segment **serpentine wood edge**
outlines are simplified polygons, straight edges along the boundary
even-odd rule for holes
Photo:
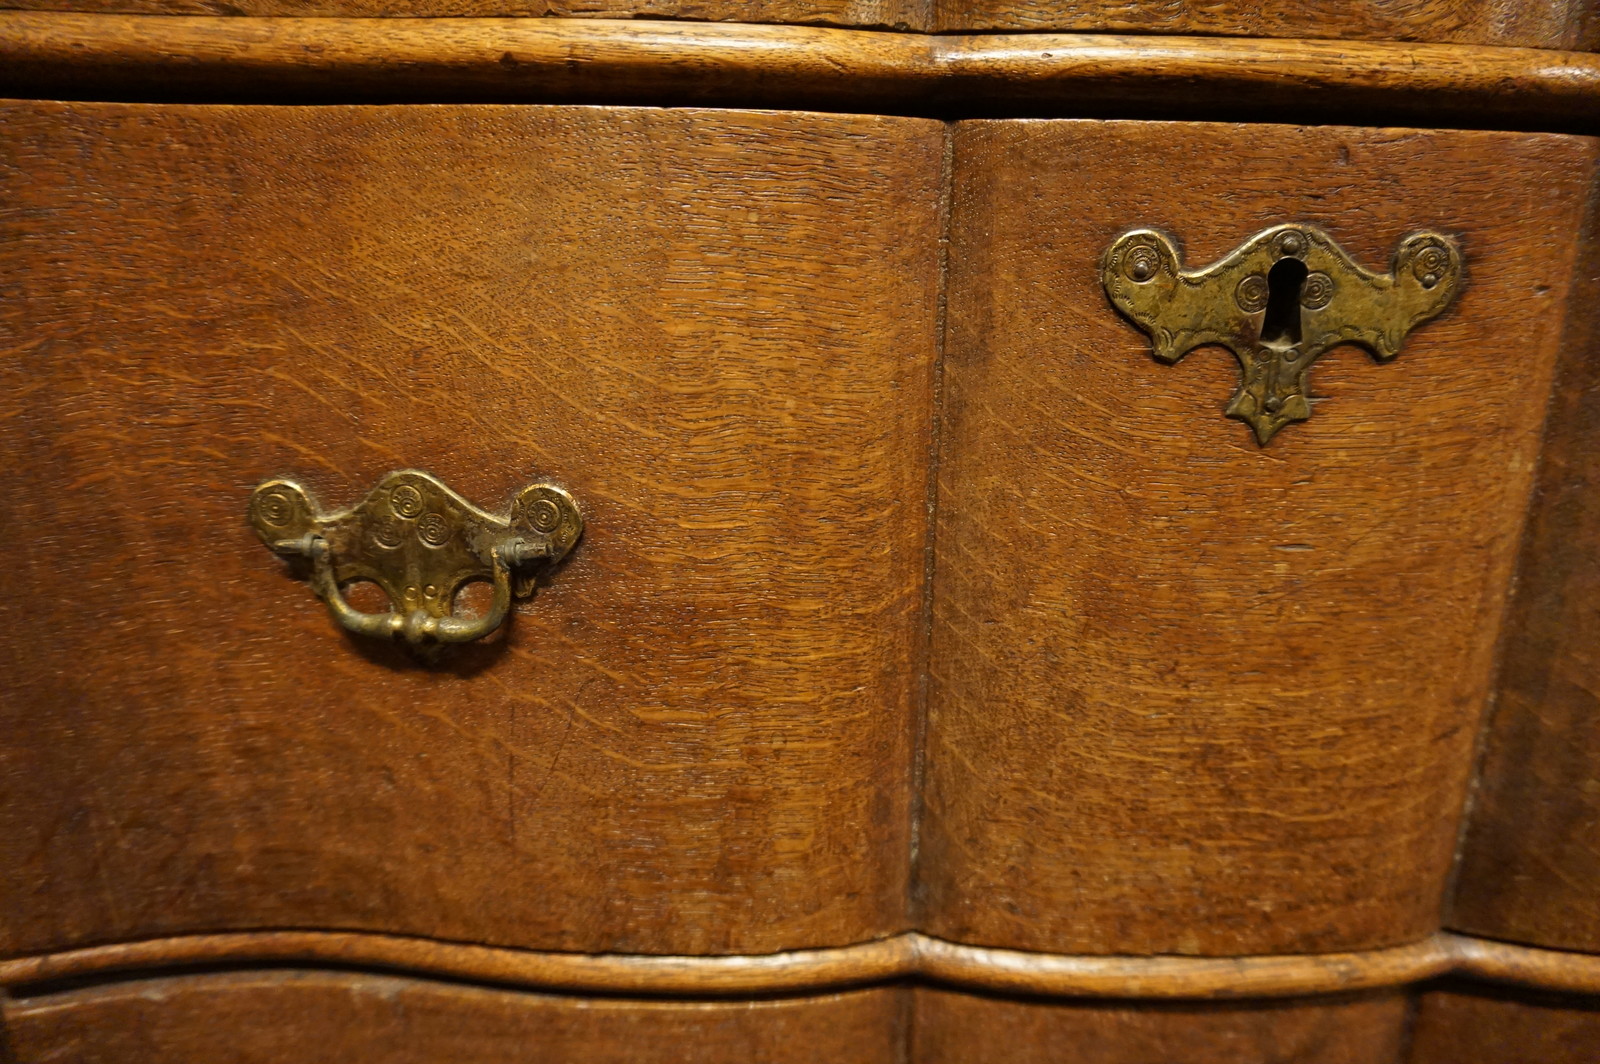
[[[948,116],[1031,114],[1326,119],[1348,124],[1412,123],[1483,128],[1582,131],[1600,126],[1600,55],[1539,49],[1402,43],[1044,33],[931,35],[793,26],[531,18],[255,18],[14,12],[0,12],[0,95],[76,99],[332,102],[573,102],[764,106]]]
[[[822,990],[912,978],[959,987],[1050,996],[1152,999],[1281,998],[1396,987],[1449,975],[1565,993],[1600,993],[1600,956],[1542,949],[1442,933],[1413,944],[1368,951],[1325,954],[1232,957],[1130,956],[1071,956],[994,949],[949,942],[913,932],[853,946],[753,956],[665,956],[540,952],[365,933],[296,931],[263,931],[182,936],[108,945],[0,961],[0,988],[22,989],[63,980],[128,972],[131,979],[157,968],[192,965],[333,965],[549,990],[667,996],[711,996]]]

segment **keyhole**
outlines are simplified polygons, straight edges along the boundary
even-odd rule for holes
[[[1260,335],[1263,344],[1281,348],[1293,347],[1301,341],[1301,323],[1300,304],[1302,288],[1308,273],[1306,265],[1299,259],[1286,257],[1279,260],[1270,270],[1267,277],[1269,293]]]

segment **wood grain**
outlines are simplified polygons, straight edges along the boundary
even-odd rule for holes
[[[282,965],[390,972],[561,992],[703,997],[816,991],[911,980],[975,990],[1041,996],[1159,1000],[1219,1000],[1291,998],[1402,987],[1453,974],[1505,985],[1576,994],[1600,994],[1600,955],[1531,948],[1443,933],[1405,946],[1358,952],[1227,957],[1064,955],[969,946],[912,932],[850,946],[759,955],[673,956],[546,952],[462,944],[371,933],[287,931],[259,931],[157,938],[0,960],[0,989],[51,986],[79,980],[129,979],[164,969]]]
[[[339,18],[383,18],[387,19],[489,17],[531,19],[558,17],[591,20],[646,20],[727,21],[757,24],[806,24],[902,30],[927,30],[931,21],[931,0],[401,0],[135,0],[4,0],[4,8],[29,11],[176,16]]]
[[[1437,989],[1422,996],[1407,1064],[1591,1064],[1600,1054],[1600,1006],[1594,998],[1571,998],[1513,993],[1458,986]]]
[[[1153,0],[402,0],[98,0],[4,0],[5,8],[33,11],[239,17],[573,17],[595,19],[680,19],[949,32],[1002,30],[1433,42],[1556,49],[1594,49],[1596,42],[1593,14],[1586,0],[1306,0],[1292,4],[1264,5],[1248,0],[1213,0],[1178,4]]]
[[[1594,357],[1600,330],[1600,246],[1592,218],[1583,235],[1584,256],[1550,412],[1536,499],[1519,568],[1518,594],[1508,624],[1497,703],[1449,920],[1451,926],[1485,935],[1557,947],[1600,951],[1600,361]]]
[[[1349,41],[1274,41],[1064,34],[928,36],[806,27],[528,19],[389,19],[168,17],[0,12],[0,94],[60,98],[227,101],[388,102],[548,102],[733,105],[959,116],[1058,115],[1210,117],[1564,131],[1600,129],[1600,57],[1583,52]]]
[[[898,980],[918,972],[921,936],[905,934],[851,946],[756,955],[685,956],[554,952],[471,945],[371,933],[286,931],[257,931],[150,939],[0,960],[0,987],[29,987],[81,979],[136,978],[141,973],[205,966],[256,967],[275,965],[366,970],[562,992],[661,997],[744,996],[822,990]]]
[[[1596,57],[1587,53],[1519,49],[1305,40],[1273,41],[1195,37],[1078,36],[1059,34],[971,34],[947,38],[935,50],[944,77],[940,103],[961,115],[1080,117],[1222,118],[1364,125],[1595,131],[1597,116],[1590,110],[1600,98],[1594,74]]]
[[[850,943],[905,929],[911,742],[923,586],[942,126],[921,120],[573,108],[214,108],[15,104],[0,110],[0,177],[8,204],[0,240],[0,448],[11,470],[0,535],[10,546],[0,593],[30,617],[0,640],[0,950],[16,953],[175,933],[270,928],[373,930],[480,943],[598,952],[749,953]],[[425,669],[386,645],[341,636],[311,592],[253,538],[243,508],[254,483],[290,474],[334,507],[352,502],[390,468],[420,466],[488,508],[539,477],[565,485],[586,509],[586,539],[499,640],[462,649],[445,668]]]
[[[921,1064],[1048,1064],[1070,1059],[1074,1064],[1244,1064],[1371,1064],[1398,1059],[1406,1014],[1406,997],[1400,994],[1322,1001],[1228,1005],[1121,1003],[1115,1005],[996,999],[929,989],[916,990],[912,1059]]]
[[[952,986],[1015,994],[1132,999],[1225,999],[1295,997],[1401,986],[1456,971],[1454,943],[1440,935],[1400,947],[1358,952],[1231,957],[1065,955],[964,945],[919,935],[915,971],[925,979]],[[1570,973],[1564,968],[1538,972],[1547,977]],[[1577,964],[1592,977],[1594,965]]]
[[[823,997],[751,1002],[657,1002],[549,997],[383,976],[291,970],[162,978],[24,999],[8,1005],[4,1013],[15,1064],[73,1060],[74,1064],[252,1064],[360,1062],[373,1064],[617,1062],[623,1064],[692,1060],[706,1064],[887,1064],[902,1040],[899,991],[877,990]]]
[[[767,103],[858,99],[881,92],[890,101],[928,73],[925,37],[801,27],[527,19],[390,19],[171,17],[0,12],[0,89],[10,94],[137,92],[143,99],[186,95],[209,100],[229,92],[262,98],[278,96],[384,101],[623,102]]]
[[[1452,934],[1438,936],[1452,958],[1451,970],[1461,975],[1488,982],[1553,991],[1576,995],[1600,996],[1600,954],[1540,949]]]
[[[1595,152],[1591,141],[1550,136],[1159,123],[975,122],[958,127],[940,480],[926,805],[920,852],[921,929],[955,941],[1056,952],[1235,954],[1350,950],[1416,941],[1437,927],[1537,450]],[[1113,313],[1100,290],[1098,256],[1122,231],[1152,226],[1176,235],[1194,267],[1216,260],[1264,226],[1291,219],[1321,225],[1362,263],[1382,269],[1403,234],[1428,227],[1453,233],[1465,251],[1469,283],[1452,311],[1416,332],[1388,366],[1346,347],[1316,365],[1317,413],[1260,449],[1242,425],[1221,415],[1239,374],[1226,351],[1202,348],[1174,367],[1157,364],[1143,335]]]
[[[1593,49],[1596,45],[1593,6],[1584,0],[1298,0],[1294,3],[1264,4],[1249,0],[1196,0],[1174,3],[1163,0],[934,0],[934,27],[940,31],[985,30],[1106,32],[1150,34],[1200,34],[1241,37],[1427,41],[1486,45]],[[80,0],[43,0],[49,3],[76,3]],[[120,4],[143,0],[109,0]],[[152,0],[164,6],[173,0]]]

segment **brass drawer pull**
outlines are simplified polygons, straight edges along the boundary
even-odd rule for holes
[[[562,489],[548,484],[533,484],[518,493],[509,518],[497,518],[477,508],[430,475],[413,469],[387,473],[359,504],[342,512],[323,514],[304,489],[290,480],[272,479],[254,489],[248,517],[259,538],[277,554],[309,562],[309,580],[337,622],[350,633],[401,640],[420,651],[479,639],[497,629],[508,615],[512,599],[530,596],[534,587],[533,563],[556,563],[575,545],[583,530],[582,516],[572,498]],[[453,616],[454,597],[465,582],[488,579],[493,583],[492,604],[481,618]],[[351,606],[340,588],[362,579],[380,586],[393,606],[386,614],[365,613]]]
[[[1249,424],[1263,447],[1285,424],[1310,418],[1309,369],[1324,353],[1345,342],[1363,345],[1380,361],[1392,360],[1409,331],[1439,315],[1458,294],[1463,258],[1454,243],[1438,233],[1418,232],[1399,241],[1389,274],[1374,274],[1353,261],[1325,232],[1309,225],[1279,225],[1256,235],[1213,266],[1184,272],[1172,240],[1147,228],[1126,233],[1105,250],[1101,265],[1101,280],[1113,305],[1151,338],[1155,358],[1171,365],[1202,344],[1228,346],[1240,363],[1243,380],[1225,413]]]

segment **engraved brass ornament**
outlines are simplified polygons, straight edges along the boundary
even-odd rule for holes
[[[1310,225],[1283,224],[1259,233],[1213,266],[1185,272],[1172,239],[1146,228],[1123,234],[1104,252],[1101,265],[1102,282],[1113,305],[1151,338],[1155,358],[1172,365],[1195,347],[1215,343],[1230,348],[1241,366],[1242,383],[1226,409],[1226,415],[1248,423],[1262,447],[1285,425],[1311,417],[1309,370],[1318,357],[1346,342],[1365,346],[1380,363],[1394,358],[1409,331],[1439,315],[1453,301],[1461,285],[1462,256],[1452,240],[1435,232],[1416,232],[1399,241],[1389,274],[1375,274],[1355,262],[1324,232]]]
[[[388,473],[354,508],[323,514],[305,490],[293,481],[274,478],[256,487],[249,504],[249,521],[262,542],[277,554],[310,563],[309,580],[337,622],[350,633],[400,640],[426,655],[443,645],[470,642],[491,633],[504,622],[513,599],[532,595],[538,566],[556,563],[570,551],[582,534],[583,521],[576,503],[562,488],[536,483],[517,493],[509,517],[496,517],[480,510],[425,471],[405,470]],[[489,612],[480,617],[453,616],[454,598],[463,584],[475,580],[493,583]],[[340,588],[354,581],[371,581],[388,596],[392,610],[379,614],[365,613],[351,606]]]

